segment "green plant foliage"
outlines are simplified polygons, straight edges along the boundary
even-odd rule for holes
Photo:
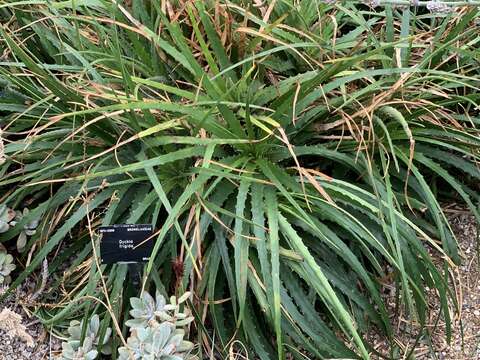
[[[194,294],[191,308],[196,320],[196,337],[213,345],[213,351],[225,356],[233,338],[244,344],[251,357],[262,359],[284,358],[287,351],[297,358],[371,358],[377,356],[363,336],[373,326],[393,342],[392,324],[381,290],[386,280],[395,285],[397,308],[423,326],[430,315],[427,288],[437,290],[446,331],[450,337],[451,311],[457,306],[447,283],[449,268],[461,263],[456,241],[442,207],[446,202],[463,202],[478,219],[480,140],[479,126],[480,82],[477,7],[453,8],[447,14],[420,7],[396,7],[384,1],[379,9],[354,1],[337,2],[309,0],[268,2],[222,1],[162,2],[138,0],[127,1],[81,0],[53,2],[43,1],[0,2],[2,59],[0,69],[0,124],[4,146],[0,177],[0,201],[16,209],[31,209],[14,228],[0,223],[0,241],[10,247],[10,242],[39,218],[43,221],[30,241],[21,243],[23,260],[35,245],[32,258],[10,286],[12,292],[49,257],[49,272],[65,274],[54,281],[49,292],[70,294],[56,309],[37,308],[36,314],[46,325],[60,325],[65,320],[99,307],[97,300],[111,305],[111,315],[123,320],[133,291],[126,280],[126,264],[98,265],[93,256],[99,252],[95,226],[119,223],[152,223],[156,230],[153,254],[144,269],[143,288],[182,293],[188,288]],[[172,311],[167,303],[144,294],[132,303],[132,324],[141,326]],[[132,347],[149,342],[153,353],[179,341],[175,331],[168,326],[135,334]],[[440,267],[431,254],[443,261]]]
[[[96,359],[99,353],[98,348],[101,343],[102,349],[101,353],[108,355],[111,354],[110,338],[112,330],[108,327],[100,340],[100,321],[99,316],[96,314],[91,317],[84,327],[84,323],[76,320],[72,320],[68,329],[69,336],[66,342],[62,342],[62,352],[58,359],[61,360],[91,360]],[[82,337],[82,331],[85,331],[84,335]]]

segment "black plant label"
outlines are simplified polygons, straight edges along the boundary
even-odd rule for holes
[[[149,237],[152,237],[153,227],[149,224],[118,224],[116,225],[106,226],[100,227],[99,231],[102,237],[100,244],[101,260],[102,264],[125,263],[129,263],[148,262],[153,249],[154,239]]]

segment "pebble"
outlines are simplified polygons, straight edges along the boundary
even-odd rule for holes
[[[36,342],[35,347],[31,348],[23,341],[17,338],[10,338],[4,331],[0,330],[0,360],[43,360],[54,359],[50,357],[50,353],[55,351],[61,348],[61,342],[52,336],[51,345],[50,344],[50,336],[39,322],[29,326],[26,325],[36,318],[28,318],[27,314],[23,311],[22,307],[15,305],[15,295],[12,295],[0,303],[0,312],[5,306],[21,315],[22,315],[22,324],[28,326],[26,330],[35,340],[40,339],[44,339],[39,343]],[[25,297],[25,293],[20,289],[21,293],[16,296],[21,297]]]

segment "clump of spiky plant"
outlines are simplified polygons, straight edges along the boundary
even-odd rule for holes
[[[184,340],[185,332],[183,328],[191,322],[193,318],[180,310],[180,306],[191,294],[187,292],[178,299],[174,295],[170,299],[170,303],[167,303],[165,298],[157,291],[155,299],[148,293],[144,292],[140,298],[130,298],[132,309],[129,314],[134,318],[125,322],[131,329],[129,338],[127,340],[127,346],[118,348],[120,359],[131,359],[174,360],[190,359],[195,358],[189,353],[195,347],[191,342]]]
[[[65,280],[53,282],[50,292],[60,292],[71,301],[118,300],[116,310],[120,315],[129,298],[122,286],[126,270],[124,266],[91,267],[90,281],[78,282],[78,267],[90,257],[91,239],[83,224],[145,222],[161,229],[143,276],[147,287],[160,282],[167,288],[178,287],[179,279],[209,304],[198,303],[198,312],[206,318],[221,349],[238,337],[260,359],[284,358],[286,349],[304,349],[315,358],[370,358],[369,326],[377,327],[394,345],[395,331],[388,300],[382,296],[383,279],[391,280],[397,291],[395,308],[423,326],[434,315],[428,304],[434,288],[447,334],[450,330],[454,293],[448,290],[448,266],[461,262],[456,241],[441,204],[462,201],[478,215],[479,148],[477,28],[471,28],[479,12],[471,6],[448,16],[425,11],[426,0],[411,2],[419,7],[399,11],[389,8],[408,1],[380,1],[380,12],[366,8],[364,1],[337,1],[331,10],[333,0],[288,2],[244,1],[171,1],[167,9],[154,1],[3,2],[0,11],[0,36],[4,57],[0,71],[0,83],[3,88],[0,123],[4,131],[6,161],[0,168],[2,203],[25,204],[48,225],[48,234],[31,254],[30,266],[18,274],[14,288],[41,266],[44,257],[54,257],[48,273],[65,272]],[[68,310],[59,307],[37,312],[43,321],[52,323]],[[170,255],[187,261],[173,277]],[[104,277],[108,292],[99,292],[94,281]],[[464,1],[442,1],[454,9]],[[0,240],[9,241],[15,231],[8,231]],[[64,271],[65,259],[71,259],[71,267]],[[431,3],[430,10],[440,10],[438,3]],[[440,267],[431,255],[445,261]],[[196,246],[187,247],[191,235]],[[337,24],[330,22],[333,11]]]
[[[107,329],[102,339],[100,339],[100,321],[99,317],[96,313],[86,325],[85,335],[82,342],[82,331],[84,327],[84,321],[72,320],[68,329],[69,337],[66,342],[62,342],[62,353],[59,355],[58,360],[92,360],[97,358],[98,354],[97,348],[101,343],[102,347],[101,352],[106,355],[111,354],[111,347],[109,343],[111,332],[110,328]]]

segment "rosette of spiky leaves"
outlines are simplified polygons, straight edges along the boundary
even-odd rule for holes
[[[109,343],[111,333],[111,329],[108,327],[102,340],[100,340],[100,321],[99,317],[96,313],[86,325],[84,340],[82,342],[82,331],[84,327],[84,323],[77,320],[71,321],[68,329],[69,337],[66,342],[62,342],[62,355],[61,359],[71,359],[71,354],[77,354],[81,357],[75,357],[72,359],[93,359],[98,355],[97,347],[102,344],[101,352],[107,355],[111,353],[111,347]],[[91,357],[95,352],[95,357]]]
[[[181,329],[177,329],[175,325],[169,322],[165,322],[144,328],[137,328],[133,329],[130,336],[127,341],[128,348],[124,347],[119,348],[120,360],[134,359],[170,360],[180,360],[193,358],[189,353],[194,347],[193,343],[184,340],[185,332]]]
[[[13,256],[0,249],[0,285],[11,282],[10,281],[10,273],[15,269],[15,265],[13,262]]]
[[[140,298],[132,297],[130,301],[132,308],[130,315],[134,318],[127,321],[126,325],[132,328],[141,328],[149,326],[156,322],[168,321],[175,324],[179,327],[184,326],[191,322],[194,318],[180,311],[180,305],[187,300],[190,295],[189,291],[177,299],[174,295],[170,299],[170,303],[168,303],[163,295],[157,290],[155,297],[155,300],[147,291],[143,292]]]

